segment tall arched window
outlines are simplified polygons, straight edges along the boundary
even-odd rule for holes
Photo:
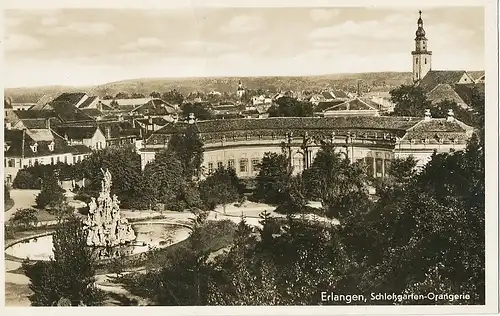
[[[427,59],[425,57],[424,62],[426,65],[427,63]]]

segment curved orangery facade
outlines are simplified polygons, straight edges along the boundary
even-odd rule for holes
[[[452,115],[447,118],[438,119],[427,116],[420,118],[415,118],[388,116],[370,117],[365,116],[355,117],[290,117],[255,119],[240,119],[180,122],[170,124],[152,134],[145,142],[141,152],[142,168],[155,157],[156,152],[166,148],[172,134],[181,133],[190,124],[194,124],[204,143],[204,173],[208,174],[220,166],[229,166],[235,169],[239,177],[254,177],[258,172],[258,165],[266,152],[287,153],[295,172],[300,172],[311,165],[318,150],[323,142],[332,143],[352,161],[362,160],[366,163],[369,174],[375,177],[384,177],[392,159],[414,156],[422,166],[428,161],[434,151],[441,152],[464,149],[474,129],[455,119]]]

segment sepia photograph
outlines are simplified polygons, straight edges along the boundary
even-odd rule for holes
[[[440,6],[412,1],[411,5],[346,6],[303,4],[299,6],[234,6],[190,4],[161,7],[61,7],[5,8],[3,22],[4,176],[4,306],[9,307],[171,306],[200,307],[199,313],[217,313],[215,307],[258,306],[324,306],[314,314],[333,313],[349,306],[364,314],[378,307],[378,313],[392,313],[391,306],[417,314],[424,307],[455,308],[455,315],[477,306],[476,312],[498,310],[498,45],[498,25],[490,2]]]

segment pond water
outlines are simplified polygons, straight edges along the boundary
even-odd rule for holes
[[[171,224],[155,223],[133,223],[132,227],[136,233],[137,239],[129,245],[125,246],[127,248],[126,253],[130,255],[146,252],[152,247],[162,248],[184,240],[189,237],[190,230],[186,227]],[[52,234],[34,238],[12,245],[5,250],[6,254],[17,258],[35,260],[49,260],[53,255],[52,246]]]

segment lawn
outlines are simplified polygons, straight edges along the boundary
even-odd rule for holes
[[[8,199],[5,199],[4,204],[4,212],[10,210],[14,205],[14,200],[10,198],[6,198]]]
[[[23,307],[30,306],[30,302],[28,296],[32,294],[32,292],[27,284],[21,284],[9,283],[5,282],[5,306],[18,306]]]

